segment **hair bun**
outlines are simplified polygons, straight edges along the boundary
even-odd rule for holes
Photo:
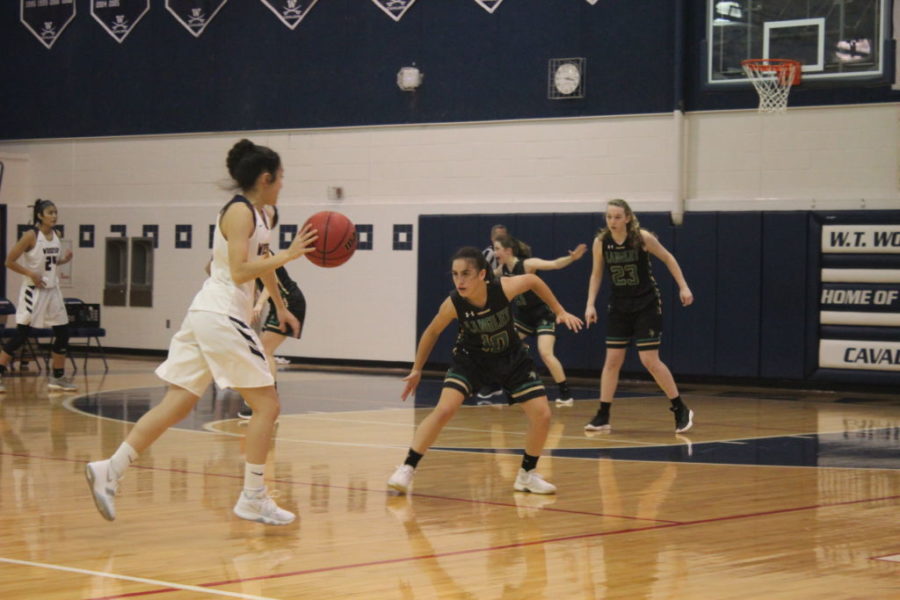
[[[239,141],[232,147],[227,156],[226,165],[230,174],[234,176],[238,165],[240,162],[246,155],[254,150],[255,144],[246,138]]]

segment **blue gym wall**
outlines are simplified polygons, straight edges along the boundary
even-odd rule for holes
[[[819,234],[824,216],[835,222],[900,223],[900,211],[834,212],[793,211],[789,212],[689,212],[681,226],[673,226],[667,213],[639,213],[641,226],[653,232],[677,258],[696,300],[689,308],[680,307],[677,290],[666,267],[654,257],[653,270],[663,297],[664,330],[661,357],[675,374],[709,378],[725,377],[772,381],[801,381],[814,379],[837,382],[900,384],[898,374],[818,369],[820,269]],[[461,245],[485,246],[492,224],[503,223],[515,235],[532,246],[534,256],[550,259],[563,256],[580,242],[590,244],[604,217],[599,213],[495,215],[424,215],[419,220],[417,335],[421,334],[452,287],[448,259]],[[601,323],[577,334],[558,328],[557,356],[569,371],[599,373],[603,362],[608,285],[603,285],[596,305]],[[566,269],[540,273],[568,311],[583,318],[591,262],[590,253]],[[843,336],[852,339],[884,339],[900,341],[898,328],[843,328]],[[456,323],[446,330],[430,358],[435,365],[448,365]],[[630,350],[623,370],[634,373],[643,372],[635,351]],[[900,257],[888,259],[893,268],[900,266]],[[823,327],[822,336],[833,334]]]
[[[157,1],[120,45],[91,16],[88,0],[76,0],[77,14],[49,51],[19,21],[19,1],[0,2],[0,81],[0,139],[45,138],[446,122],[671,112],[677,105],[689,110],[755,107],[757,94],[746,86],[736,90],[708,90],[704,84],[706,0],[654,0],[602,1],[593,6],[582,0],[519,0],[505,3],[491,15],[472,0],[421,0],[396,23],[368,0],[329,0],[317,3],[295,30],[288,29],[261,1],[229,0],[198,39],[194,37]],[[900,97],[883,80],[824,90],[809,86],[791,92],[792,106],[892,101]],[[574,56],[587,58],[587,98],[557,101],[547,99],[547,59]],[[415,63],[425,74],[425,84],[415,94],[399,91],[395,82],[398,68]]]

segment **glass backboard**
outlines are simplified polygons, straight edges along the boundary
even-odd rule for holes
[[[784,58],[798,60],[802,65],[804,81],[820,79],[831,80],[878,77],[884,75],[885,26],[890,0],[707,0],[708,4],[708,83],[712,84],[747,81],[740,62],[749,58]]]

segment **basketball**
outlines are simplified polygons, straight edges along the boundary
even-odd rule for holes
[[[311,216],[304,225],[308,224],[318,231],[318,238],[314,244],[314,250],[305,255],[310,261],[319,266],[328,268],[340,266],[350,259],[357,247],[357,236],[355,226],[346,216],[340,213],[331,211],[322,211]]]

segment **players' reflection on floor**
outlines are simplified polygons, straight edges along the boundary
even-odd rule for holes
[[[598,598],[606,598],[609,593],[623,594],[630,600],[651,600],[655,598],[678,598],[677,588],[686,568],[677,553],[668,553],[669,537],[665,529],[643,532],[639,554],[634,551],[633,542],[624,541],[618,536],[602,536],[589,541],[585,546],[595,575],[594,588]],[[678,465],[673,463],[660,464],[655,475],[645,485],[642,480],[627,477],[629,464],[601,458],[597,463],[597,468],[602,514],[612,516],[627,516],[640,519],[649,525],[659,518],[660,509],[672,490],[678,474]],[[602,565],[602,572],[597,573],[597,565]],[[597,553],[602,554],[602,559],[598,560]],[[629,550],[623,547],[630,543]]]

